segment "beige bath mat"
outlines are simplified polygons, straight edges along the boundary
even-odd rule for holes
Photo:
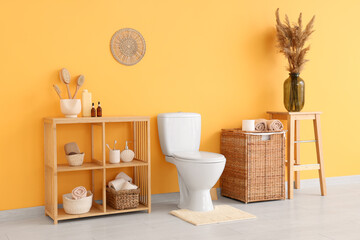
[[[226,205],[217,205],[219,206],[214,206],[214,210],[209,212],[196,212],[185,209],[174,210],[169,213],[183,220],[193,224],[197,226],[200,225],[211,224],[225,222],[235,221],[239,220],[252,219],[256,218],[256,216],[233,207]]]

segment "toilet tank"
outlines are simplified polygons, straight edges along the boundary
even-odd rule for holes
[[[158,130],[161,148],[164,155],[168,156],[172,156],[174,152],[193,151],[198,151],[200,146],[201,128],[201,115],[197,113],[190,113],[178,112],[176,113],[162,113],[157,116],[158,126]]]

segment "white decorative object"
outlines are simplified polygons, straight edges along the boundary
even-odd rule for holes
[[[61,111],[65,116],[66,117],[72,118],[76,118],[77,116],[81,111],[81,100],[79,99],[61,99],[60,101],[60,105]]]
[[[242,131],[255,131],[255,120],[243,120],[242,123]]]
[[[86,89],[85,88],[82,92],[82,116],[85,117],[91,117],[92,99],[92,94]]]
[[[92,195],[91,191],[87,191],[87,196],[83,198],[79,199],[76,200],[72,198],[72,194],[71,193],[65,194],[63,196],[63,205],[64,211],[68,214],[81,214],[89,212],[91,208],[92,204],[93,194]]]
[[[132,161],[135,155],[133,151],[128,149],[128,141],[126,141],[125,151],[124,149],[121,153],[121,160],[124,162],[128,162]]]
[[[194,211],[200,211],[204,212],[213,210],[213,206],[210,193],[210,189],[214,186],[220,177],[224,169],[226,160],[224,156],[220,154],[208,152],[203,152],[199,151],[201,130],[201,115],[196,113],[180,113],[164,113],[158,115],[158,128],[161,148],[167,162],[173,163],[176,167],[178,172],[180,193],[180,199],[178,207],[188,209]]]
[[[111,149],[109,152],[109,162],[114,164],[115,163],[120,163],[120,150],[115,150]]]

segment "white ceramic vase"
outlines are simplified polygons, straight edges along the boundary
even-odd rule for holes
[[[77,116],[81,111],[81,100],[79,99],[62,99],[60,100],[60,104],[61,112],[66,116],[64,117],[72,118],[76,118]]]

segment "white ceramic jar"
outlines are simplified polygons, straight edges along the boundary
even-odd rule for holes
[[[76,118],[77,116],[81,111],[81,100],[79,99],[62,99],[60,100],[60,104],[61,112],[66,116],[64,117],[72,118]]]
[[[109,155],[109,162],[112,163],[120,163],[120,150],[110,150]]]

